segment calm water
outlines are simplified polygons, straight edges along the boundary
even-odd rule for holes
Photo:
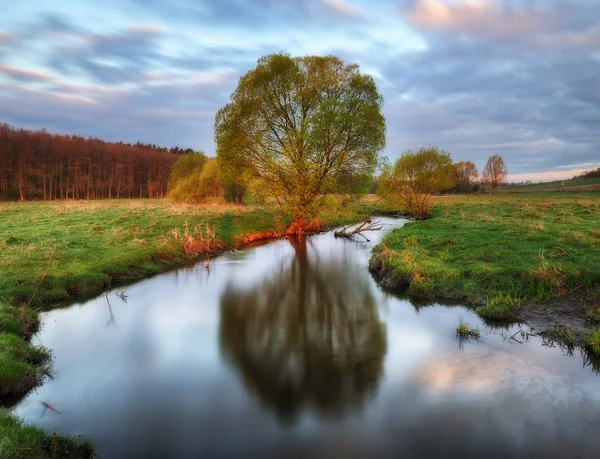
[[[366,270],[371,249],[384,233],[374,233],[370,244],[335,239],[331,233],[313,237],[301,244],[281,241],[241,252],[229,253],[213,261],[208,269],[201,265],[156,277],[128,287],[126,302],[113,294],[44,315],[44,327],[34,340],[53,349],[56,377],[18,404],[16,414],[50,430],[85,436],[94,441],[100,458],[194,458],[277,457],[304,458],[405,457],[600,458],[600,380],[576,352],[572,358],[559,349],[544,346],[536,336],[521,344],[508,338],[522,327],[490,330],[468,309],[458,306],[415,307],[407,300],[382,292]],[[454,332],[461,317],[482,332],[482,341],[459,344]],[[44,408],[42,401],[55,406],[61,415]],[[402,220],[386,220],[398,226]]]

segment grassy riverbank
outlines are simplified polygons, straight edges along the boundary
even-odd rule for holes
[[[28,342],[39,326],[38,311],[61,301],[99,293],[111,285],[130,282],[168,270],[195,259],[202,259],[230,248],[240,248],[253,242],[285,231],[291,220],[278,217],[276,210],[268,207],[244,207],[220,204],[202,206],[177,204],[164,200],[115,200],[111,201],[69,201],[10,203],[0,203],[0,265],[2,269],[0,280],[0,400],[24,394],[41,383],[45,375],[51,371],[49,349],[33,346]],[[48,436],[38,429],[25,427],[5,409],[0,414],[0,458],[75,457],[88,457],[89,444],[61,436]],[[342,205],[332,197],[332,201],[320,222],[324,228],[359,220],[370,213],[388,210],[368,198]],[[68,448],[72,455],[63,454]]]
[[[5,409],[0,409],[0,459],[37,459],[56,458],[85,459],[93,457],[93,448],[90,442],[78,438],[54,435],[49,435],[37,427],[27,426]]]
[[[0,281],[0,300],[12,305],[25,305],[42,306],[73,297],[98,293],[113,283],[131,281],[161,272],[212,251],[243,245],[242,235],[284,231],[291,221],[279,218],[273,209],[224,205],[196,206],[153,200],[117,200],[113,201],[38,202],[34,203],[0,203],[0,263],[2,270]],[[323,217],[322,223],[328,227],[359,219],[375,210],[373,204],[364,200],[339,210],[329,210]],[[51,255],[50,267],[41,286],[31,301]]]
[[[566,299],[571,301],[573,314],[580,314],[582,303],[588,307],[583,313],[588,319],[589,326],[593,325],[592,317],[600,312],[596,303],[592,300],[600,283],[600,194],[568,195],[556,193],[546,195],[506,196],[499,195],[437,198],[431,220],[409,223],[385,237],[381,245],[377,247],[371,262],[371,268],[381,276],[384,284],[397,287],[406,287],[411,295],[418,297],[439,297],[460,298],[477,305],[484,305],[477,310],[482,317],[490,319],[515,318],[528,307]]]

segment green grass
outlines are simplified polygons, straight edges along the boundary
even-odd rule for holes
[[[600,307],[596,307],[598,308],[592,308],[587,310],[586,315],[587,315],[587,319],[592,323],[597,325],[600,324]]]
[[[5,397],[19,395],[24,393],[40,384],[49,370],[48,366],[51,355],[49,350],[40,346],[33,346],[26,340],[39,328],[39,319],[34,311],[19,309],[0,304],[0,397]]]
[[[500,189],[515,190],[540,190],[550,188],[556,188],[561,187],[561,180],[548,182],[534,183],[525,185],[509,186]],[[597,178],[574,178],[576,179],[563,180],[565,188],[574,187],[593,185],[600,185],[600,178],[596,177]]]
[[[465,323],[461,317],[459,320],[459,325],[456,330],[456,333],[459,338],[466,339],[471,338],[480,339],[480,333],[478,328],[470,328],[469,324]]]
[[[22,394],[40,384],[47,370],[47,364],[50,360],[51,355],[48,349],[38,346],[33,346],[15,335],[6,333],[0,333],[0,397]]]
[[[78,458],[85,459],[93,457],[93,447],[89,442],[78,438],[54,435],[50,436],[41,429],[30,426],[26,426],[6,409],[0,409],[0,459],[36,459],[59,458]]]
[[[600,328],[594,328],[593,330],[587,338],[586,343],[586,349],[595,357],[600,357]]]
[[[461,298],[472,303],[486,305],[478,311],[483,317],[499,319],[511,316],[511,310],[527,303],[539,303],[550,298],[571,294],[583,294],[591,287],[600,285],[600,194],[547,194],[473,196],[437,199],[431,220],[409,223],[387,235],[375,251],[370,266],[385,277],[388,284],[407,287],[409,294],[420,297],[442,297]]]

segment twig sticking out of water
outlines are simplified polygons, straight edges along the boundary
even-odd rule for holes
[[[41,285],[43,282],[48,272],[55,252],[57,248],[57,244],[56,243],[49,257],[46,268],[35,290],[33,295],[29,301],[26,307],[29,307],[32,302],[37,294]]]
[[[110,325],[115,323],[114,317],[111,304],[110,303],[108,296],[108,292],[106,292],[105,295],[105,297],[107,301],[110,317],[106,324],[107,327],[111,326]]]
[[[519,333],[523,331],[524,330],[520,329],[518,331],[513,334],[510,338],[510,339],[515,341],[521,344],[523,344],[523,341],[521,341],[515,338],[515,336]]]
[[[479,328],[470,328],[469,324],[463,322],[462,316],[459,319],[459,325],[456,330],[456,333],[459,338],[464,339],[475,338],[473,339],[479,340],[480,336]]]
[[[45,408],[50,410],[58,414],[62,414],[63,413],[49,403],[44,401],[42,404]]]

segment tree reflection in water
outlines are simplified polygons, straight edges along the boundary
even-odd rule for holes
[[[387,346],[385,325],[380,320],[376,302],[367,279],[353,259],[353,247],[346,244],[344,255],[324,261],[306,238],[290,241],[294,248],[294,256],[249,289],[238,288],[232,279],[221,298],[220,344],[223,354],[239,371],[248,389],[283,420],[292,420],[305,408],[311,408],[323,414],[338,415],[354,407],[360,406],[368,394],[373,394],[382,375],[383,361]]]

